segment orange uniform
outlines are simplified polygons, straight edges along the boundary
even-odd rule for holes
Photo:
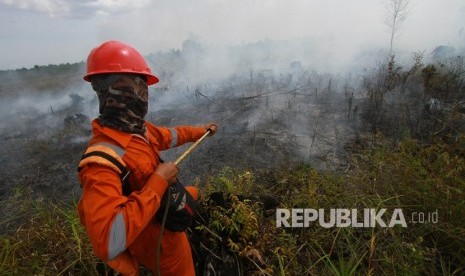
[[[100,151],[104,151],[120,160],[129,170],[130,195],[124,196],[122,190],[121,171],[106,159],[97,157],[84,159],[80,164],[79,178],[83,189],[82,196],[78,204],[78,212],[81,222],[84,226],[89,237],[96,256],[105,261],[113,268],[124,275],[139,275],[139,264],[149,268],[152,272],[156,272],[156,247],[160,225],[153,218],[160,206],[161,199],[168,186],[167,180],[154,172],[160,161],[159,156],[159,151],[197,140],[206,132],[205,128],[184,126],[173,128],[167,128],[157,127],[148,122],[145,123],[147,131],[145,137],[120,131],[112,128],[102,126],[97,119],[92,122],[93,136],[88,145]],[[195,275],[190,246],[185,232],[172,232],[165,228],[161,245],[160,268],[161,275]]]

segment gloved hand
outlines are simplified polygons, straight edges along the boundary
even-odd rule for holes
[[[211,131],[210,136],[216,133],[218,126],[218,124],[213,122],[211,123],[209,123],[202,126],[206,129],[204,130],[208,131],[210,129]]]
[[[174,163],[170,162],[168,163],[160,163],[156,169],[155,172],[167,180],[167,181],[170,185],[176,183],[177,180],[177,176],[179,172],[179,169]]]

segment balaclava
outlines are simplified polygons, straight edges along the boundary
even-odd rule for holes
[[[93,88],[97,93],[99,100],[99,111],[100,113],[99,120],[102,125],[112,127],[127,133],[145,134],[145,129],[144,118],[148,110],[148,86],[144,76],[133,74],[108,74],[104,75],[96,75],[91,77],[91,83]]]

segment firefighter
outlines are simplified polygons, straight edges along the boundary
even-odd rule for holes
[[[96,256],[106,262],[109,266],[123,275],[139,275],[139,264],[149,269],[155,274],[158,270],[161,275],[195,275],[190,245],[185,231],[164,229],[161,244],[161,255],[157,256],[156,246],[161,228],[157,213],[163,207],[161,201],[169,186],[177,183],[178,167],[173,163],[163,163],[159,156],[160,151],[198,140],[209,129],[213,135],[217,129],[217,124],[211,123],[200,126],[182,126],[171,128],[158,127],[144,120],[148,107],[148,85],[156,84],[159,80],[152,72],[139,52],[131,46],[118,41],[107,41],[92,50],[87,58],[87,72],[83,79],[89,81],[96,92],[99,100],[99,117],[92,121],[92,130],[93,134],[88,147],[79,164],[79,178],[82,189],[82,195],[77,207],[80,220],[84,226]],[[188,195],[197,196],[197,191],[190,186]],[[178,208],[184,207],[184,201]]]

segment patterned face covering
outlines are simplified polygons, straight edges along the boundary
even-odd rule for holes
[[[102,125],[112,127],[128,133],[145,134],[145,129],[144,118],[147,113],[148,107],[148,86],[143,76],[132,74],[111,74],[107,75],[97,75],[91,78],[92,87],[97,93],[99,100],[99,109],[100,115],[99,120]]]

